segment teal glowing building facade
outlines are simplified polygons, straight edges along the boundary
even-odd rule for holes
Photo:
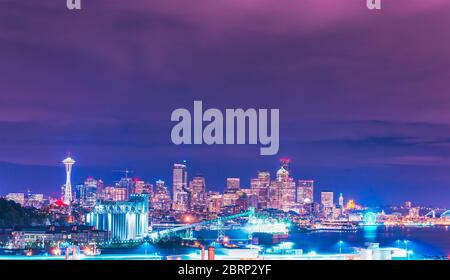
[[[91,212],[86,215],[86,223],[89,225],[97,228],[95,229],[109,231],[110,233],[111,242],[118,242],[139,241],[146,237],[148,233],[149,221],[149,199],[147,194],[138,194],[136,195],[131,195],[128,201],[101,201],[96,204]]]

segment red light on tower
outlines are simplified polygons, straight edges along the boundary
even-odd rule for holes
[[[280,164],[285,170],[290,171],[290,165],[291,159],[286,157],[282,157],[284,158],[280,158]]]
[[[63,202],[63,200],[61,199],[57,199],[59,200],[56,200],[54,204],[58,207],[68,206]]]

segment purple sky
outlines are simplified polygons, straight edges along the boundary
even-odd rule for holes
[[[67,11],[64,0],[17,1],[1,0],[0,9],[0,193],[29,188],[46,193],[58,192],[65,178],[60,162],[69,150],[77,161],[74,181],[79,182],[89,175],[101,177],[110,182],[119,176],[110,171],[127,167],[136,171],[135,175],[151,181],[162,177],[171,185],[170,170],[173,161],[189,160],[189,174],[204,173],[209,189],[223,189],[226,177],[241,176],[244,187],[258,170],[276,171],[279,156],[292,157],[294,178],[316,178],[318,190],[332,190],[366,203],[402,203],[407,200],[422,204],[449,207],[450,188],[450,2],[446,0],[383,0],[382,11],[368,11],[363,0],[219,0],[163,1],[143,0],[84,0],[82,12]],[[261,157],[257,146],[175,147],[170,140],[170,114],[175,108],[192,106],[193,100],[204,100],[204,107],[231,108],[280,108],[281,120],[280,155],[273,157]]]

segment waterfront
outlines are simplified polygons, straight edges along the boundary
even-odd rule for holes
[[[324,231],[304,232],[295,232],[290,234],[288,240],[282,244],[290,249],[302,249],[305,255],[312,254],[318,257],[336,259],[341,254],[353,254],[356,248],[364,248],[369,243],[379,243],[381,247],[405,249],[410,252],[409,259],[447,259],[450,255],[450,232],[448,227],[401,227],[367,226],[359,228],[356,232],[328,232]],[[79,259],[88,260],[127,260],[131,259],[154,260],[171,258],[192,259],[198,259],[200,249],[188,247],[161,247],[146,243],[133,248],[102,249],[102,255],[94,256],[83,256]],[[63,260],[65,256],[51,256],[40,254],[29,257],[21,255],[16,255],[10,251],[1,250],[0,259],[58,259]],[[217,231],[210,230],[195,232],[194,236],[203,242],[212,244],[217,236]],[[247,233],[240,230],[227,230],[226,234],[231,240],[235,239],[242,240],[246,238]],[[271,246],[261,246],[266,252],[270,252],[271,248],[276,248],[280,244]]]
[[[450,229],[447,227],[397,227],[375,226],[360,227],[356,232],[333,232],[321,231],[290,233],[288,241],[294,249],[303,249],[305,253],[312,252],[328,254],[338,253],[340,249],[342,253],[351,253],[355,247],[365,247],[366,243],[378,243],[384,247],[389,247],[406,248],[413,253],[410,259],[437,258],[448,258],[450,255]],[[245,238],[245,233],[237,230],[226,232],[231,238]],[[214,232],[208,232],[200,235],[201,237],[210,238],[214,238]]]

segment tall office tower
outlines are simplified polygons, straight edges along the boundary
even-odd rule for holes
[[[314,202],[314,181],[312,180],[299,180],[298,182],[297,195],[297,202],[300,203],[305,204],[309,204]]]
[[[83,185],[79,186],[77,186],[77,192],[78,200],[81,206],[86,207],[93,207],[95,204],[97,200],[98,190],[98,181],[91,177],[88,177],[85,181]]]
[[[149,183],[144,183],[142,191],[143,194],[148,194],[150,198],[151,197],[152,197],[154,193],[153,186],[153,184]]]
[[[406,209],[410,209],[412,206],[412,202],[410,201],[406,201],[405,204],[404,203]]]
[[[270,173],[269,172],[261,171],[262,172],[258,172],[258,178],[262,184],[263,185],[267,186],[269,185],[271,180],[270,175]]]
[[[90,207],[94,206],[95,203],[98,198],[98,181],[91,177],[88,177],[84,182],[83,184],[76,184],[73,193],[73,202],[77,202],[80,206],[85,207]]]
[[[293,178],[288,178],[288,180],[286,181],[281,182],[281,194],[280,209],[284,211],[289,211],[294,207],[296,200],[296,186],[295,182]]]
[[[342,209],[344,206],[344,200],[343,195],[341,192],[340,194],[338,203],[340,207],[341,206]]]
[[[333,198],[334,194],[333,192],[321,192],[321,203],[324,208],[333,208],[334,206],[334,202]]]
[[[247,211],[249,207],[249,197],[246,193],[242,191],[238,191],[236,194],[238,195],[238,197],[235,202],[235,205],[239,212],[243,211]]]
[[[115,189],[116,188],[111,186],[107,186],[103,188],[101,196],[102,198],[102,200],[109,201],[113,201],[114,193]]]
[[[166,186],[165,187],[165,182],[161,180],[157,180],[159,181],[156,181],[156,187],[155,192],[153,198],[153,202],[152,204],[154,209],[159,210],[166,211],[170,210],[171,206],[171,199],[170,194]]]
[[[69,153],[67,158],[63,160],[62,164],[63,163],[65,167],[66,173],[66,182],[63,188],[62,196],[62,200],[66,205],[70,205],[72,201],[72,195],[71,176],[72,167],[75,163],[75,161],[71,158]]]
[[[323,217],[328,219],[333,217],[334,207],[334,196],[333,192],[321,192],[321,196],[322,212]]]
[[[295,197],[296,193],[295,184],[293,178],[289,177],[289,171],[284,168],[289,168],[289,161],[283,158],[282,164],[280,168],[276,174],[276,181],[271,183],[269,194],[270,207],[273,208],[280,209],[284,211],[288,211],[295,203]]]
[[[280,209],[281,201],[281,196],[282,182],[278,181],[272,181],[270,184],[268,191],[268,208],[279,209]]]
[[[253,178],[250,183],[251,189],[253,193],[257,196],[258,204],[257,208],[260,209],[265,209],[269,207],[269,189],[271,182],[270,173],[268,172],[258,172],[258,178]]]
[[[173,209],[180,211],[186,211],[188,208],[189,200],[188,202],[189,196],[187,187],[187,168],[185,164],[174,164],[173,171]]]
[[[125,197],[123,201],[125,201],[129,199],[130,194],[132,194],[134,184],[132,179],[127,177],[123,178],[122,178],[117,182],[116,183],[116,189],[121,189],[117,191],[121,194],[125,194]],[[121,199],[120,201],[122,201]]]
[[[83,191],[84,185],[85,184],[78,184],[74,186],[73,191],[73,202],[80,204],[81,204],[81,195]]]
[[[276,181],[281,182],[285,182],[289,180],[289,172],[290,171],[286,170],[282,165],[278,171],[277,170],[276,177]]]
[[[133,181],[132,190],[132,194],[143,194],[144,192],[145,182],[141,180],[138,179],[140,178],[134,178]]]
[[[208,211],[216,214],[221,212],[221,208],[223,205],[223,197],[220,193],[216,192],[210,192],[208,196]]]
[[[102,192],[102,200],[109,201],[127,201],[128,199],[128,193],[126,189],[124,188],[109,186],[106,187],[105,186]]]
[[[129,193],[127,189],[125,188],[118,187],[114,187],[113,189],[113,193],[112,200],[115,201],[127,201],[129,198]]]
[[[97,199],[103,199],[103,196],[104,184],[103,180],[99,179],[97,181]]]
[[[201,175],[196,175],[190,182],[190,186],[189,188],[191,192],[191,201],[190,205],[191,209],[198,212],[202,212],[206,210],[206,187],[205,178]]]
[[[223,201],[223,206],[233,206],[235,205],[238,198],[239,198],[239,194],[237,193],[226,193],[222,195]]]
[[[240,179],[238,178],[227,178],[227,184],[226,191],[229,192],[235,192],[239,190],[240,188]]]

